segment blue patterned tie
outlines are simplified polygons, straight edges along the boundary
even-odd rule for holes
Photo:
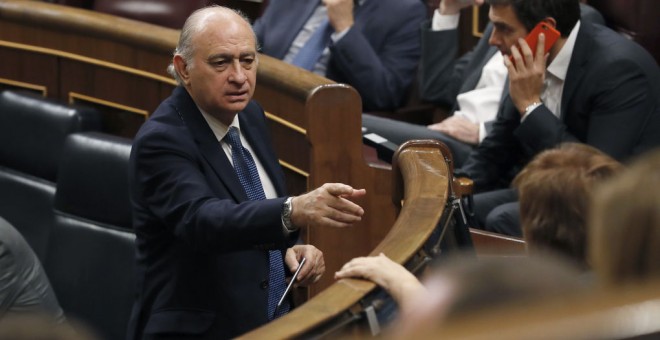
[[[266,199],[265,194],[258,173],[256,165],[253,158],[247,149],[243,147],[237,127],[230,127],[228,132],[224,139],[231,147],[232,159],[234,167],[240,182],[247,194],[249,200],[262,200]],[[285,273],[281,251],[272,249],[269,253],[269,260],[270,266],[268,292],[268,316],[271,320],[287,313],[290,309],[289,302],[285,301],[275,314],[276,305],[286,289]]]
[[[325,18],[309,39],[294,57],[291,63],[304,69],[312,71],[328,44],[332,32],[332,28],[327,18]]]

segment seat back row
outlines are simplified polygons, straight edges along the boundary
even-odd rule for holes
[[[94,329],[102,338],[115,339],[123,338],[134,297],[135,286],[134,234],[131,229],[131,216],[128,189],[127,170],[131,144],[130,140],[93,131],[99,129],[101,121],[98,112],[85,108],[65,105],[31,94],[6,91],[0,93],[0,215],[9,221],[24,237],[36,253],[43,265],[66,316],[81,321]]]

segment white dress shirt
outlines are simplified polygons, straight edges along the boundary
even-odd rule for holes
[[[459,108],[453,115],[463,117],[471,122],[479,124],[479,143],[481,143],[486,136],[485,122],[494,120],[498,112],[503,91],[505,87],[508,73],[503,60],[501,53],[495,53],[485,65],[483,69],[477,85],[473,90],[459,94],[457,98]],[[459,22],[459,14],[453,15],[441,15],[437,9],[432,17],[432,30],[437,31],[444,30],[457,29]]]
[[[568,70],[571,58],[575,45],[580,26],[579,20],[570,33],[568,38],[563,47],[548,66],[546,71],[543,90],[541,94],[541,99],[546,107],[558,118],[561,118],[561,106],[564,84]],[[523,117],[523,120],[528,115],[533,113],[536,110],[533,110]]]

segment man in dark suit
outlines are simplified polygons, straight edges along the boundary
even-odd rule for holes
[[[603,26],[590,24],[580,20],[579,0],[489,0],[491,6],[489,16],[494,28],[489,42],[503,53],[509,76],[509,94],[501,105],[491,131],[456,174],[474,179],[476,191],[487,191],[507,186],[517,170],[539,152],[565,142],[579,142],[591,145],[621,161],[660,145],[660,71],[656,62],[642,47]],[[488,230],[513,235],[520,235],[516,194],[510,189],[475,194],[475,209],[481,224]],[[544,39],[543,34],[539,39],[536,53],[525,43],[524,38],[540,20],[558,29],[562,35],[551,49],[547,57],[543,55]]]
[[[460,34],[458,29],[460,10],[468,6],[483,4],[483,0],[468,1],[454,0],[441,0],[431,19],[423,24],[421,30],[422,43],[419,78],[420,82],[420,96],[425,101],[450,110],[452,116],[428,126],[418,125],[370,115],[363,115],[363,125],[369,132],[377,134],[398,145],[412,139],[437,139],[445,143],[451,149],[455,167],[461,167],[469,155],[490,131],[500,105],[509,93],[506,84],[507,71],[501,55],[496,47],[488,43],[493,28],[490,23],[484,31],[483,36],[471,51],[458,58]],[[580,4],[582,20],[604,25],[604,20],[600,13],[588,5]]]
[[[255,37],[248,21],[229,9],[222,7],[210,7],[194,12],[184,25],[170,70],[180,85],[158,108],[135,136],[130,163],[130,178],[134,225],[137,238],[138,292],[128,331],[128,339],[220,339],[234,337],[261,325],[287,312],[290,307],[288,301],[278,309],[274,308],[284,291],[286,270],[295,271],[303,257],[308,261],[301,269],[298,283],[304,285],[315,282],[325,270],[322,253],[313,246],[295,244],[299,225],[345,227],[360,220],[364,210],[348,199],[366,194],[363,190],[356,190],[345,184],[327,184],[306,194],[294,197],[285,197],[284,176],[270,143],[263,110],[251,100],[255,87],[258,60]]]
[[[262,17],[255,22],[254,28],[264,54],[296,64],[296,57],[314,33],[328,21],[330,25],[329,45],[311,66],[310,70],[335,81],[351,85],[360,93],[363,103],[363,111],[392,110],[402,105],[409,86],[413,81],[420,54],[419,26],[426,17],[426,8],[421,0],[271,0]]]

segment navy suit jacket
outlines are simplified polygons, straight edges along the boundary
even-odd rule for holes
[[[157,338],[161,335],[179,336],[196,335],[211,339],[234,337],[267,322],[267,284],[269,269],[267,249],[286,249],[297,235],[285,235],[281,222],[282,198],[259,201],[249,201],[228,158],[185,88],[177,87],[171,96],[162,103],[140,130],[135,138],[131,155],[129,173],[137,249],[138,293],[129,325],[128,339]],[[241,130],[265,168],[279,196],[285,195],[284,176],[271,145],[263,111],[255,102],[251,102],[239,115]]]
[[[388,110],[394,109],[402,105],[407,93],[407,89],[415,77],[415,71],[419,60],[420,48],[419,25],[426,19],[426,9],[423,2],[418,0],[367,0],[364,4],[355,8],[355,24],[341,40],[330,46],[330,57],[326,77],[335,81],[351,85],[360,93],[363,103],[363,111]],[[263,53],[283,60],[294,40],[321,0],[271,0],[262,17],[255,22],[254,27]]]
[[[509,183],[516,170],[541,151],[555,146],[563,142],[581,142],[594,146],[618,160],[623,160],[660,145],[660,72],[654,59],[640,46],[604,26],[591,24],[583,21],[575,45],[564,86],[561,105],[561,118],[558,118],[543,105],[533,112],[521,124],[520,115],[509,96],[501,105],[499,112],[487,137],[472,154],[457,174],[467,176],[474,180],[476,189],[480,191],[492,189]]]

